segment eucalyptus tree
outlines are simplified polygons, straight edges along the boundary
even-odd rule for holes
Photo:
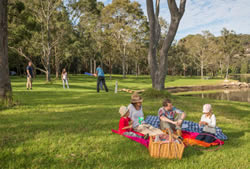
[[[160,0],[156,0],[155,2],[155,6],[154,7],[153,0],[148,0],[146,1],[147,7],[147,11],[149,20],[150,30],[150,43],[149,47],[148,60],[150,68],[150,72],[152,81],[152,87],[158,90],[164,90],[165,86],[165,82],[167,71],[168,56],[168,52],[170,48],[175,36],[181,19],[183,15],[185,10],[186,0],[180,0],[180,5],[178,6],[177,7],[176,0],[168,0],[168,7],[171,15],[171,19],[169,29],[162,45],[160,52],[160,57],[161,58],[157,59],[157,50],[161,33],[161,30],[159,22],[160,6]]]
[[[29,61],[32,60],[34,67],[45,73],[45,70],[40,68],[39,69],[40,65],[36,66],[36,65],[41,62],[39,54],[40,52],[39,46],[35,36],[38,36],[40,33],[40,26],[31,10],[29,9],[27,4],[21,1],[19,1],[9,0],[8,11],[8,27],[9,33],[8,40],[8,44],[10,51],[11,65],[15,64],[14,65],[18,67],[16,68],[20,70],[21,64],[24,69],[26,68],[27,60]],[[22,59],[25,58],[26,60]],[[24,72],[26,72],[25,69]]]
[[[54,41],[53,47],[52,50],[52,60],[54,64],[50,66],[52,66],[52,68],[54,68],[57,80],[59,78],[59,74],[61,66],[61,65],[66,58],[66,53],[71,49],[68,49],[72,47],[73,40],[73,30],[71,22],[69,19],[69,14],[66,9],[62,4],[56,13],[52,18],[53,25],[52,23],[51,28],[51,37]]]
[[[226,71],[225,78],[227,81],[228,77],[228,76],[230,65],[232,65],[233,60],[236,59],[236,60],[239,59],[240,53],[242,53],[244,51],[242,46],[240,43],[239,39],[236,34],[235,31],[231,30],[226,30],[228,29],[224,28],[223,29],[221,32],[222,36],[221,37],[223,53],[224,58],[226,67]]]
[[[183,44],[188,51],[189,55],[191,55],[194,63],[196,64],[196,66],[200,67],[200,71],[201,79],[203,79],[204,73],[204,69],[207,69],[209,57],[211,57],[211,49],[210,49],[212,41],[211,42],[211,38],[214,36],[212,34],[204,30],[203,35],[199,34],[195,35],[188,35],[187,37],[183,38],[181,43]]]
[[[52,49],[56,44],[58,40],[59,39],[52,39],[52,34],[51,36],[52,28],[51,29],[53,22],[52,24],[53,17],[57,14],[58,10],[58,8],[63,4],[62,0],[42,0],[44,1],[38,0],[32,0],[32,2],[33,6],[31,8],[41,26],[41,44],[43,53],[42,58],[41,60],[45,70],[46,70],[46,81],[50,81],[51,79],[51,59]]]
[[[113,0],[111,4],[107,5],[102,11],[102,15],[103,21],[106,25],[106,27],[105,25],[106,31],[110,32],[111,36],[113,37],[112,39],[116,45],[115,47],[117,52],[118,51],[119,51],[117,59],[121,59],[122,65],[123,78],[126,74],[126,68],[127,52],[128,44],[132,41],[134,32],[136,32],[140,26],[145,21],[144,19],[143,12],[138,2],[132,2],[129,0]]]
[[[188,69],[191,69],[192,72],[193,61],[192,57],[188,52],[188,50],[183,44],[179,43],[175,46],[175,57],[178,58],[179,58],[179,62],[174,62],[177,63],[178,65],[174,65],[170,64],[173,66],[178,67],[178,66],[179,64],[180,66],[181,64],[181,68],[183,72],[183,75],[186,76],[186,71],[187,73]]]

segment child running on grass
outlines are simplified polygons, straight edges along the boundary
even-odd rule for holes
[[[203,129],[202,133],[197,136],[196,137],[197,140],[204,141],[208,143],[211,143],[215,141],[216,125],[216,118],[214,114],[212,112],[212,106],[209,104],[205,104],[203,107],[203,114],[199,123],[200,126],[204,126]]]
[[[132,122],[130,118],[128,117],[129,115],[129,111],[127,107],[123,106],[121,106],[119,112],[121,116],[119,123],[119,133],[124,135],[131,136],[139,138],[148,139],[149,135],[148,134],[143,136],[143,134],[140,135],[140,134],[134,131],[133,132],[132,126]]]

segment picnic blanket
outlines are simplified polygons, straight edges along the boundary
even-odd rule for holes
[[[113,130],[112,128],[112,132],[126,137],[130,139],[139,143],[148,148],[149,143],[149,139],[146,140],[142,138],[139,138],[131,136],[124,135],[120,134],[117,130]]]
[[[203,129],[203,127],[200,127],[199,124],[191,121],[184,120],[182,126],[182,130],[185,131],[199,133],[201,133]],[[158,116],[155,116],[149,115],[145,120],[146,123],[151,125],[156,128],[159,128],[160,126],[160,121]],[[216,133],[215,135],[218,139],[223,140],[227,140],[228,138],[222,131],[222,129],[218,127],[216,127]]]
[[[204,147],[208,147],[212,146],[223,145],[224,143],[225,142],[219,139],[216,139],[215,141],[211,143],[207,143],[203,141],[197,140],[195,139],[197,135],[198,137],[199,133],[195,132],[182,131],[183,143],[187,146],[191,146],[196,145]]]
[[[196,145],[204,147],[207,147],[219,145],[223,145],[224,143],[224,142],[218,139],[216,140],[212,143],[207,143],[203,141],[197,140],[195,139],[198,134],[199,136],[199,133],[184,131],[182,131],[183,142],[185,145],[186,146],[191,146]],[[148,148],[149,143],[149,139],[146,140],[144,139],[131,136],[124,135],[120,134],[117,130],[113,130],[112,128],[112,132],[123,136],[128,138],[141,144],[147,148]]]

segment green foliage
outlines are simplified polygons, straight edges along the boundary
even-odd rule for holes
[[[151,88],[147,89],[146,89],[143,93],[142,95],[149,98],[153,99],[154,98],[170,98],[171,96],[171,94],[166,90],[161,91]]]
[[[69,72],[78,73],[85,71],[94,73],[94,69],[97,64],[103,65],[104,71],[109,73],[142,74],[149,74],[148,58],[149,38],[149,25],[145,16],[139,3],[135,1],[125,0],[116,0],[106,6],[101,2],[94,0],[69,0],[66,4],[59,0],[52,1],[51,5],[54,6],[51,10],[46,9],[49,0],[9,0],[8,11],[8,30],[9,62],[10,70],[15,71],[19,74],[24,74],[27,64],[27,60],[32,60],[37,69],[36,74],[45,73],[50,66],[51,73],[56,74],[60,73],[62,68],[66,68]],[[246,54],[242,54],[243,49],[249,48],[249,35],[236,35],[235,32],[223,29],[224,34],[219,37],[214,37],[209,31],[205,31],[201,34],[195,35],[190,35],[173,44],[170,49],[168,55],[168,74],[173,75],[200,75],[202,69],[205,76],[209,75],[216,76],[216,74],[223,72],[231,67],[238,72],[241,68],[242,60],[247,59]],[[161,26],[162,36],[158,46],[157,53],[159,56],[159,51],[169,27],[168,23],[161,16],[158,21]],[[45,18],[42,13],[44,9],[46,15],[50,13],[50,19],[48,27]],[[229,56],[230,49],[235,49],[232,55]],[[47,62],[48,55],[50,56],[49,67]],[[228,56],[231,64],[228,65]],[[201,61],[203,64],[203,70],[201,67]]]
[[[248,61],[244,61],[246,62],[242,62],[240,72],[241,74],[245,74],[250,73],[249,71],[248,73],[248,69],[249,65]]]

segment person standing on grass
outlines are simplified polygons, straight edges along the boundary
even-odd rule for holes
[[[26,68],[27,76],[27,82],[26,85],[28,91],[29,89],[32,90],[32,85],[33,73],[32,62],[30,61],[29,60],[28,65]]]
[[[65,68],[62,70],[61,79],[62,77],[63,87],[65,90],[65,82],[66,84],[68,89],[69,89],[68,80],[68,76]]]
[[[167,99],[165,99],[162,104],[163,106],[158,110],[158,114],[160,121],[160,128],[161,130],[165,130],[170,134],[168,135],[172,135],[172,134],[174,130],[176,131],[177,135],[178,138],[179,136],[179,139],[183,139],[182,136],[181,128],[183,121],[186,116],[186,114],[182,111],[174,107],[173,106],[171,100]],[[173,135],[174,136],[176,137],[176,135]]]
[[[99,92],[100,84],[101,82],[103,84],[106,92],[108,92],[108,89],[105,82],[105,78],[103,70],[99,64],[96,70],[96,75],[98,76],[97,81],[97,92]]]

